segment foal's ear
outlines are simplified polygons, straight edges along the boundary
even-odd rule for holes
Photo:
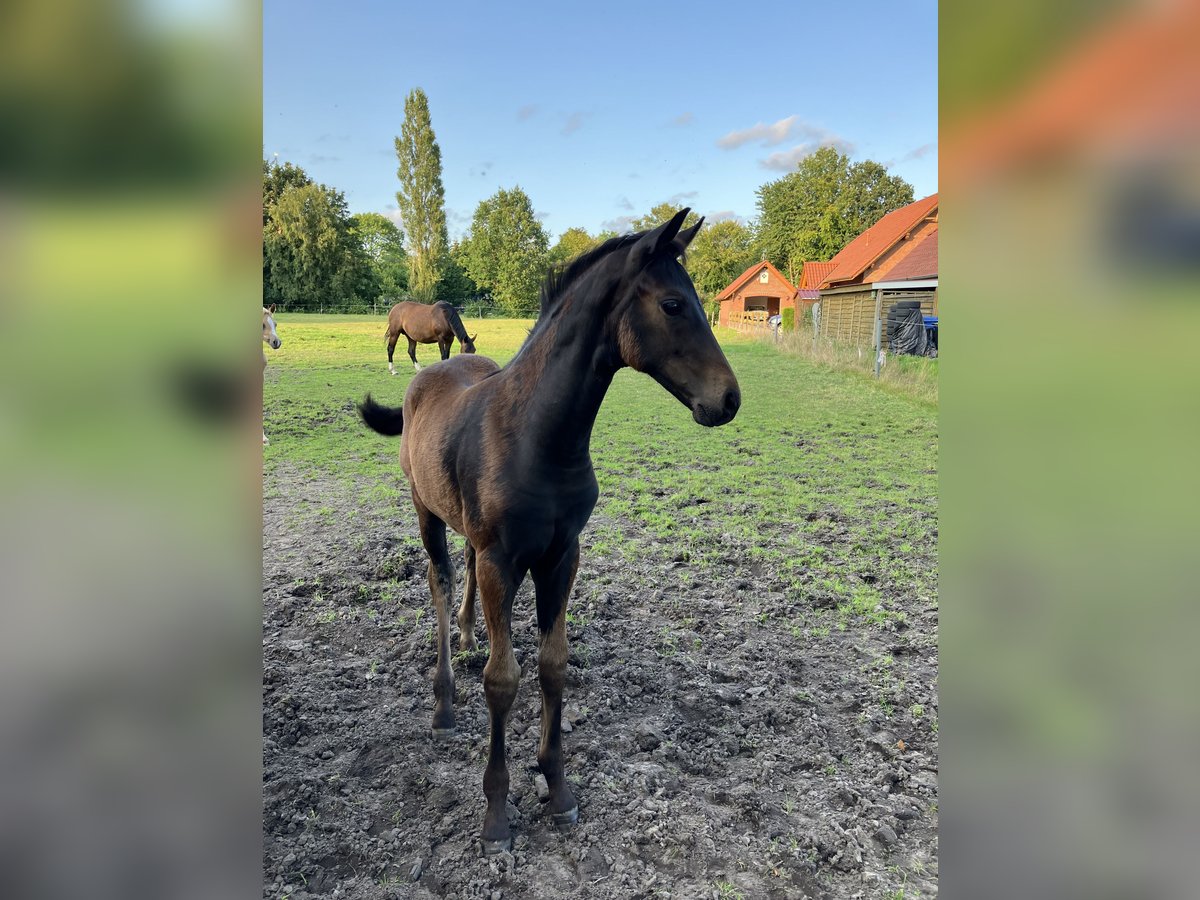
[[[275,304],[272,304],[268,309],[269,314],[274,315],[276,308]]]
[[[675,214],[669,221],[646,233],[632,246],[627,259],[626,276],[637,274],[655,258],[670,248],[690,210],[685,207]]]
[[[679,231],[674,240],[674,242],[681,253],[686,250],[700,229],[704,221],[704,217],[701,217],[699,221],[691,228]]]

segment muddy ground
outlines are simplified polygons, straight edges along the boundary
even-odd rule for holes
[[[433,614],[411,509],[369,498],[369,486],[314,479],[281,466],[266,478],[264,512],[264,897],[340,898],[910,898],[937,894],[937,608],[931,597],[889,597],[905,620],[824,630],[786,629],[788,617],[829,603],[818,593],[795,589],[736,553],[716,571],[693,572],[647,539],[636,558],[604,559],[585,549],[572,601],[564,754],[581,812],[578,826],[560,833],[541,810],[535,780],[540,706],[531,587],[526,583],[514,609],[514,640],[524,676],[511,719],[509,754],[514,852],[484,859],[479,844],[487,721],[481,678],[487,643],[481,616],[476,631],[485,651],[455,662],[459,734],[445,743],[430,739]]]

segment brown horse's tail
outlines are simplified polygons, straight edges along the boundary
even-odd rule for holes
[[[383,406],[374,402],[369,393],[358,406],[359,413],[366,425],[374,431],[385,436],[393,436],[400,435],[403,430],[403,407],[392,408]]]

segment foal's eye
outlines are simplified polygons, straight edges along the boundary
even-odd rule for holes
[[[678,299],[668,299],[661,302],[661,307],[668,316],[676,316],[683,312],[683,305]]]

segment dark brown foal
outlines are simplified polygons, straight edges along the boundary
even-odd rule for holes
[[[502,370],[490,359],[463,355],[419,373],[409,384],[401,410],[379,406],[368,396],[359,407],[365,423],[381,434],[403,434],[399,459],[411,486],[423,542],[430,557],[429,580],[438,619],[438,662],[435,677],[434,734],[443,736],[455,727],[448,613],[453,599],[454,572],[446,544],[446,525],[466,536],[466,587],[458,616],[463,650],[474,646],[474,591],[480,592],[490,647],[482,678],[491,719],[490,753],[483,783],[487,804],[482,837],[485,852],[497,852],[512,846],[505,807],[509,786],[505,747],[507,720],[517,693],[520,672],[511,641],[512,605],[525,575],[533,576],[540,641],[539,674],[543,703],[538,763],[550,789],[549,811],[558,825],[577,821],[577,805],[563,775],[561,708],[567,658],[566,607],[579,563],[579,537],[599,495],[589,451],[592,426],[615,372],[627,365],[650,375],[691,410],[696,422],[710,427],[730,422],[741,404],[737,381],[714,337],[691,281],[678,259],[701,226],[680,232],[686,209],[656,230],[612,239],[551,274],[544,289],[540,318],[516,357]]]

